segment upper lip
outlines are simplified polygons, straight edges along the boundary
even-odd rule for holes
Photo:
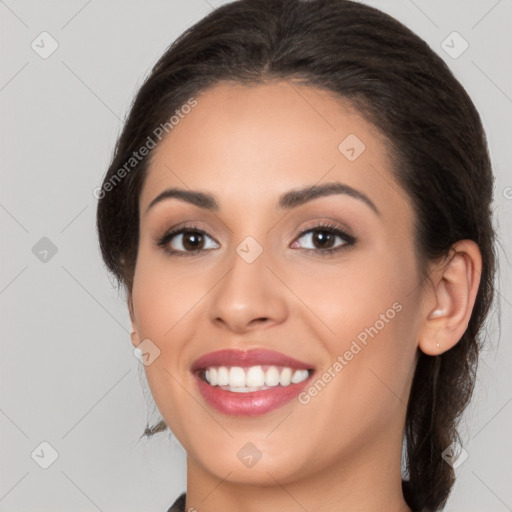
[[[293,369],[314,369],[311,364],[304,362],[278,352],[265,349],[251,349],[247,350],[237,349],[224,349],[205,354],[197,359],[192,365],[191,370],[196,371],[210,367],[227,366],[237,366],[244,367],[260,365],[271,365],[289,367]]]

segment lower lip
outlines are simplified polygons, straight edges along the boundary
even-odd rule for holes
[[[194,374],[200,392],[206,402],[219,411],[225,414],[237,416],[254,416],[266,413],[280,407],[293,399],[299,394],[312,378],[313,374],[303,381],[299,383],[286,386],[277,386],[269,388],[265,390],[251,392],[239,393],[221,389],[217,386],[211,386],[204,381],[196,374]]]

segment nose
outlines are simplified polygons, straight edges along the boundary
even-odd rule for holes
[[[267,267],[268,262],[264,252],[254,261],[250,263],[235,252],[231,260],[231,267],[220,280],[209,295],[210,302],[209,315],[210,320],[218,326],[239,334],[259,328],[266,328],[284,322],[288,314],[286,288],[276,276],[276,271]]]

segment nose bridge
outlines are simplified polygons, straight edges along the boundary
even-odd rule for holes
[[[235,247],[229,262],[230,268],[215,288],[211,299],[210,320],[216,322],[220,322],[233,330],[240,331],[249,328],[256,323],[278,323],[283,321],[287,313],[286,302],[286,297],[280,287],[279,282],[267,267],[269,260],[267,252],[262,245],[253,236],[248,236]]]

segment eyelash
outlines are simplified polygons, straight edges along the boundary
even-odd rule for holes
[[[357,239],[344,231],[335,225],[325,222],[309,228],[303,231],[298,235],[297,240],[306,234],[317,231],[324,231],[330,234],[336,235],[343,239],[345,243],[337,247],[329,249],[305,249],[303,250],[319,253],[323,257],[335,256],[341,250],[351,247],[356,243]],[[166,233],[156,241],[156,246],[163,248],[164,251],[171,256],[188,256],[196,254],[203,250],[189,251],[184,251],[170,250],[167,245],[175,235],[187,233],[195,233],[210,237],[205,231],[194,225],[188,226],[182,226]]]

